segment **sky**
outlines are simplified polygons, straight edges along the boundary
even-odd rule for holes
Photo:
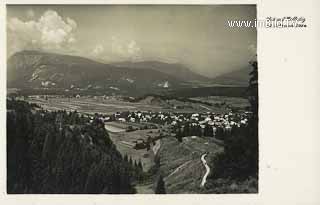
[[[129,61],[133,62],[155,60],[170,63],[179,63],[204,76],[213,77],[232,71],[238,70],[248,66],[248,62],[256,56],[257,32],[255,28],[228,28],[227,20],[256,20],[256,7],[252,5],[148,5],[24,5],[7,5],[7,53],[8,57],[18,51],[25,50],[36,50],[82,56],[110,63],[114,62]]]

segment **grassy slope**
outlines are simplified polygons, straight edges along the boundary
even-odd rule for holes
[[[110,132],[110,137],[115,144],[120,153],[124,156],[126,154],[130,157],[131,157],[133,161],[136,160],[141,160],[143,167],[144,171],[148,171],[154,164],[154,155],[152,149],[148,150],[144,149],[137,150],[132,147],[129,146],[129,143],[133,144],[133,141],[140,139],[148,140],[147,139],[147,135],[151,136],[155,136],[158,134],[156,129],[152,130],[139,130],[131,132],[111,133]],[[153,131],[153,134],[148,132]]]
[[[210,138],[199,138],[193,139],[189,137],[184,138],[183,142],[179,143],[176,139],[172,137],[162,139],[162,145],[160,151],[160,155],[161,163],[160,170],[165,179],[167,193],[175,194],[178,193],[202,193],[203,190],[199,187],[203,176],[205,173],[205,169],[200,159],[201,155],[206,152],[210,152],[208,158],[212,157],[216,153],[221,151],[222,147],[213,142]],[[177,170],[178,166],[180,168]]]

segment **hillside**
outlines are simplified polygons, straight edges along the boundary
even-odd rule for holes
[[[64,111],[52,112],[47,112],[38,109],[34,106],[22,101],[7,100],[7,152],[7,187],[8,193],[21,194],[47,194],[51,193],[78,194],[83,193],[90,194],[111,193],[115,194],[130,193],[135,193],[133,182],[137,179],[142,170],[134,164],[123,158],[111,140],[108,133],[104,128],[104,124],[97,117],[90,123],[89,118],[81,117],[75,112],[68,113]]]
[[[23,51],[15,54],[8,59],[7,83],[9,88],[34,88],[57,89],[80,90],[80,91],[89,90],[102,90],[108,92],[122,93],[139,92],[151,92],[163,89],[169,89],[179,87],[183,82],[175,77],[159,71],[145,68],[139,69],[123,68],[119,69],[118,67],[112,65],[100,63],[86,58],[74,56],[40,52],[38,51]]]
[[[249,78],[250,78],[249,74],[252,68],[251,67],[247,67],[239,70],[233,71],[219,76],[213,79],[212,81],[217,84],[239,86],[248,86]]]
[[[210,81],[210,78],[203,76],[192,71],[188,68],[182,64],[174,63],[173,64],[156,61],[143,61],[139,62],[120,62],[112,64],[118,67],[137,69],[149,69],[161,72],[175,77],[182,81]]]

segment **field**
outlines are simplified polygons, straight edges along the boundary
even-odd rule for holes
[[[164,178],[166,184],[167,192],[172,194],[181,193],[201,193],[202,189],[200,188],[201,180],[205,173],[205,168],[201,161],[201,157],[203,153],[208,153],[206,158],[210,159],[218,152],[224,151],[223,150],[222,146],[218,145],[212,138],[202,137],[196,137],[187,137],[183,138],[183,142],[179,143],[176,138],[172,137],[163,138],[161,141],[160,158],[161,161],[160,166],[160,171]]]
[[[142,139],[146,141],[149,136],[153,138],[158,136],[164,132],[160,129],[150,129],[146,130],[139,130],[131,132],[119,132],[115,133],[113,132],[109,132],[110,137],[116,146],[118,151],[120,152],[122,156],[126,155],[134,161],[141,161],[144,172],[149,172],[155,165],[155,161],[154,159],[161,146],[160,139],[152,143],[150,150],[144,149],[134,149],[134,145],[135,145],[134,141]],[[144,194],[154,194],[154,182],[152,179],[148,179],[148,180],[142,183],[136,185],[137,193]]]
[[[230,107],[243,108],[249,105],[248,101],[244,98],[215,96],[191,98],[195,102],[189,101],[184,101],[173,99],[168,100],[156,99],[155,98],[151,99],[147,98],[138,102],[130,102],[115,98],[108,99],[101,97],[81,97],[77,98],[73,97],[45,97],[33,96],[26,99],[26,101],[37,104],[48,110],[63,110],[72,111],[76,110],[81,113],[90,114],[98,113],[105,114],[111,114],[118,112],[131,111],[129,112],[138,111],[164,112],[185,113],[206,112],[225,113]]]
[[[137,161],[141,160],[144,171],[148,172],[151,168],[155,166],[155,155],[158,155],[160,159],[159,173],[164,177],[167,193],[202,193],[204,190],[200,187],[201,181],[205,173],[205,168],[200,159],[203,153],[207,153],[207,160],[210,160],[218,152],[223,151],[223,147],[212,138],[204,137],[195,137],[195,136],[183,138],[183,142],[179,143],[175,137],[171,136],[166,127],[162,129],[139,130],[131,132],[126,132],[110,133],[111,138],[122,155],[126,155]],[[154,138],[160,136],[161,133],[164,137],[158,140],[152,145],[150,150],[144,149],[134,149],[134,141],[141,139],[146,141],[148,137]],[[136,185],[138,193],[153,193],[154,181],[147,181],[144,183]]]
[[[129,132],[119,132],[115,133],[109,132],[110,137],[117,147],[117,148],[123,156],[127,154],[129,158],[130,156],[134,162],[134,160],[138,161],[141,160],[144,171],[148,171],[154,164],[154,157],[157,151],[156,147],[159,146],[160,140],[156,141],[154,145],[153,143],[151,147],[147,152],[147,149],[134,149],[135,141],[140,140],[148,141],[147,140],[148,137],[155,138],[159,136],[161,135],[159,134],[169,134],[163,131],[165,130],[157,129],[147,129],[145,130],[140,130]]]
[[[161,109],[161,107],[137,103],[130,103],[115,99],[105,99],[99,98],[95,99],[90,97],[70,98],[61,97],[44,99],[40,98],[33,97],[27,99],[27,101],[41,105],[44,109],[53,110],[76,110],[81,113],[94,114],[94,113],[111,114],[117,112],[128,111],[145,110],[149,110],[156,111]]]
[[[248,99],[244,98],[235,97],[217,96],[209,96],[205,97],[202,97],[190,98],[196,100],[203,102],[206,102],[214,104],[220,104],[220,105],[224,104],[235,108],[244,109],[250,106]]]

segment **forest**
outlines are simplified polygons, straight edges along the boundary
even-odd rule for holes
[[[36,105],[25,102],[12,99],[7,99],[7,192],[18,194],[35,194],[48,193],[57,194],[61,193],[68,194],[79,194],[83,193],[94,194],[104,193],[117,194],[126,194],[135,193],[134,184],[140,178],[143,171],[140,163],[134,162],[126,156],[122,157],[109,137],[103,123],[97,117],[91,122],[86,118],[76,112],[69,112],[64,111],[50,112],[43,110]]]

